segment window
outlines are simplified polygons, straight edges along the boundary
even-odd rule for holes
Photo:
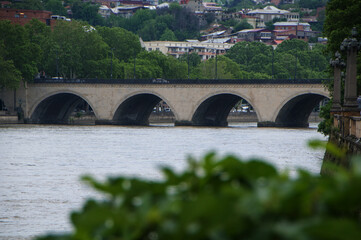
[[[148,51],[152,51],[152,48],[148,48]]]
[[[19,18],[21,16],[19,14],[15,14],[15,18]]]

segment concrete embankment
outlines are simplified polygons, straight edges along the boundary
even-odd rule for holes
[[[245,122],[256,122],[258,121],[256,112],[231,112],[226,120],[230,123]],[[149,118],[150,123],[175,123],[175,118],[172,112],[163,112],[161,113],[152,113]],[[94,115],[90,115],[78,116],[74,115],[69,118],[68,123],[72,125],[95,125],[96,120]],[[0,124],[10,124],[23,123],[18,121],[18,116],[15,114],[9,114],[3,111],[0,111]],[[319,122],[320,120],[317,112],[312,112],[309,118],[309,122]]]
[[[330,151],[326,151],[325,153],[321,170],[321,174],[327,174],[332,173],[334,169],[334,165],[349,168],[351,163],[351,158],[356,155],[361,156],[361,117],[356,117],[340,116],[334,115],[334,123],[333,130],[329,138],[329,143],[338,147],[340,151],[345,153],[345,155],[341,157],[331,153]]]
[[[5,111],[0,111],[0,124],[14,124],[18,123],[18,118],[17,114],[12,114]]]

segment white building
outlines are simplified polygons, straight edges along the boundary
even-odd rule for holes
[[[279,9],[273,6],[266,6],[265,8],[252,10],[247,13],[247,15],[255,17],[258,19],[258,23],[257,27],[265,27],[265,23],[271,21],[275,18],[285,18],[288,20],[286,21],[298,22],[299,20],[299,13],[289,12],[291,11],[283,10]]]
[[[200,42],[195,40],[191,40],[186,42],[164,41],[154,41],[144,42],[144,46],[147,51],[159,51],[166,55],[170,55],[179,58],[181,55],[195,52],[200,56],[202,60],[206,60],[213,57],[217,54],[218,55],[223,55],[235,44],[216,42]]]

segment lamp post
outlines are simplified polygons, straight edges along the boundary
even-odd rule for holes
[[[111,71],[110,76],[111,80],[113,76],[112,71],[113,73],[113,49],[115,48],[111,48]]]
[[[193,49],[192,47],[189,47],[187,53],[187,57],[188,71],[188,80],[189,78],[190,73],[189,60],[189,54],[190,50],[194,50]]]
[[[347,55],[346,76],[345,82],[344,103],[344,111],[350,111],[354,110],[358,108],[357,97],[357,53],[361,46],[361,42],[358,42],[356,38],[357,33],[356,28],[353,28],[351,32],[353,37],[351,38],[344,39],[340,47],[341,51],[346,51]]]
[[[274,79],[274,49],[272,46],[272,79]]]
[[[215,49],[215,79],[218,79],[217,70],[217,55],[218,49]]]
[[[294,80],[296,80],[297,76],[297,65],[298,57],[296,54],[295,58],[296,56],[295,61],[295,67]]]
[[[137,78],[136,77],[136,51],[134,48],[134,62],[133,75],[133,79]]]
[[[341,54],[337,51],[335,54],[335,58],[330,60],[330,64],[333,68],[334,66],[334,78],[333,97],[333,102],[332,106],[331,111],[336,112],[340,111],[341,109],[341,68],[344,67],[345,67],[345,63],[343,62],[341,58]]]
[[[56,65],[57,73],[57,77],[59,77],[59,70],[58,61],[59,59],[58,54],[58,50],[57,48],[56,55]]]

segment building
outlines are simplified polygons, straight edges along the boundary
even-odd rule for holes
[[[284,18],[291,22],[298,22],[299,20],[299,15],[298,13],[294,13],[286,10],[282,10],[277,8],[273,6],[266,6],[265,8],[261,9],[252,10],[247,13],[248,16],[252,16],[258,18],[257,28],[264,27],[265,27],[265,23],[271,21],[275,18],[279,18],[282,19]]]
[[[175,56],[173,57],[179,58],[181,55],[195,52],[200,56],[203,61],[216,56],[216,55],[222,55],[226,53],[234,44],[226,43],[222,43],[200,42],[196,40],[190,40],[192,41],[183,42],[161,41],[154,41],[144,42],[144,46],[147,51],[159,51],[166,55]]]
[[[232,42],[237,43],[235,42],[246,41],[255,41],[270,42],[274,39],[273,32],[273,31],[263,28],[259,28],[257,29],[245,29],[237,32],[235,36],[232,37]]]
[[[306,40],[307,42],[310,37],[316,37],[317,33],[317,32],[311,30],[310,25],[309,23],[286,22],[285,22],[278,22],[274,23],[275,28],[274,30],[276,37],[276,39],[281,39],[286,38],[286,36],[294,35],[297,39]]]
[[[52,19],[52,12],[48,11],[36,10],[14,9],[6,8],[0,8],[0,20],[10,20],[12,23],[17,24],[24,25],[31,21],[31,19],[35,18],[49,26],[53,26],[55,20],[56,22],[57,18]]]
[[[190,11],[197,13],[203,13],[205,9],[204,4],[203,6],[203,1],[201,0],[189,0],[185,2],[183,3],[185,3],[185,7],[189,9],[190,9]]]

